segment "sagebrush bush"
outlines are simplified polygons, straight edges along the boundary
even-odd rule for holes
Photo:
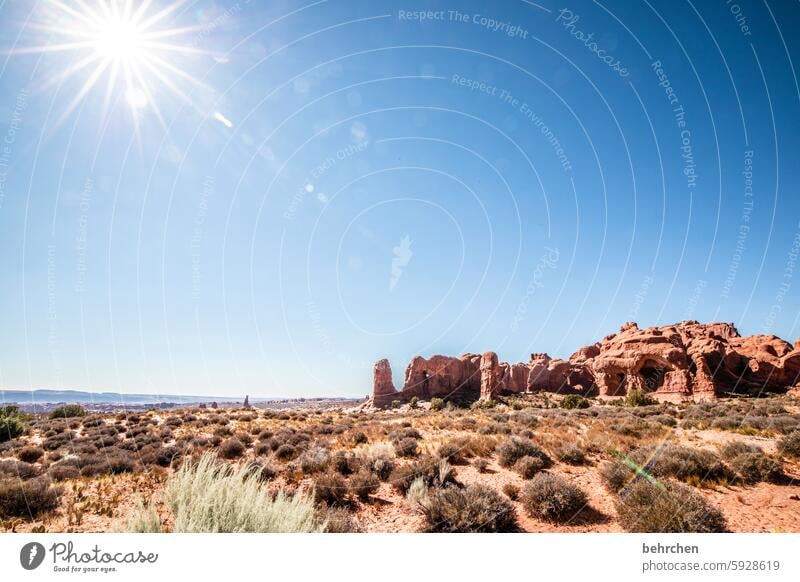
[[[60,481],[74,479],[80,475],[80,471],[76,466],[62,463],[58,463],[49,467],[47,474],[54,481]]]
[[[577,486],[556,475],[545,473],[539,473],[523,487],[520,496],[520,500],[526,512],[531,516],[541,520],[559,523],[563,523],[573,518],[583,509],[587,502],[587,495]]]
[[[439,411],[443,409],[445,404],[443,399],[434,397],[430,401],[430,409],[433,411]]]
[[[313,502],[302,494],[288,496],[282,491],[272,494],[263,486],[255,472],[247,465],[233,469],[206,452],[197,463],[185,463],[168,479],[165,490],[166,500],[174,516],[173,531],[190,533],[241,532],[269,532],[282,533],[323,531],[325,526],[316,517]]]
[[[51,411],[50,416],[51,419],[66,418],[73,418],[86,416],[87,412],[84,407],[78,404],[66,404]]]
[[[720,511],[709,503],[700,495],[690,488],[677,483],[667,482],[655,484],[645,479],[638,479],[625,492],[616,503],[617,514],[622,527],[630,532],[665,533],[710,533],[723,532],[727,529],[725,519]]]
[[[11,459],[0,459],[0,477],[4,477],[20,479],[28,479],[39,475],[40,469],[36,466],[30,463],[24,461]]]
[[[323,472],[327,469],[331,459],[330,451],[327,448],[318,446],[312,446],[301,455],[299,459],[301,471],[306,475],[311,475],[317,473]]]
[[[576,444],[566,443],[557,447],[552,451],[557,460],[572,465],[583,465],[586,461],[586,456],[584,450]]]
[[[416,456],[418,453],[418,448],[417,441],[413,438],[403,438],[397,441],[394,441],[394,449],[397,456],[407,458]]]
[[[502,491],[510,500],[515,501],[519,498],[520,488],[516,483],[507,483],[502,486]]]
[[[34,518],[41,514],[57,508],[62,489],[52,486],[46,478],[39,478],[25,481],[17,479],[0,480],[0,517]]]
[[[361,530],[355,517],[346,507],[323,507],[318,510],[317,514],[320,521],[326,523],[325,533],[359,533]]]
[[[390,476],[395,468],[395,456],[392,447],[384,443],[378,443],[370,446],[359,451],[359,457],[362,464],[382,481],[386,481]]]
[[[612,491],[617,491],[633,478],[637,471],[643,471],[655,477],[671,477],[692,484],[697,484],[723,482],[731,479],[735,476],[714,452],[700,449],[694,449],[680,445],[668,445],[654,451],[653,447],[642,447],[633,451],[627,455],[626,460],[615,460],[600,467],[600,474],[604,481]]]
[[[343,505],[346,501],[349,488],[346,480],[336,473],[331,472],[318,476],[315,480],[313,488],[314,496],[315,501],[331,506],[336,505]]]
[[[397,466],[390,476],[390,481],[393,487],[401,494],[405,494],[413,482],[419,478],[429,487],[442,487],[455,482],[455,472],[450,464],[444,460],[438,460],[428,456],[424,456],[411,463]]]
[[[768,456],[761,452],[752,452],[739,454],[728,462],[738,481],[748,484],[753,484],[764,481],[775,481],[781,478],[783,474],[782,465],[779,461]]]
[[[419,504],[427,523],[425,532],[468,533],[512,532],[518,529],[514,507],[495,490],[483,485],[474,485],[463,488],[451,487],[435,489],[429,492],[426,499]]]
[[[546,453],[535,443],[529,439],[521,437],[511,437],[497,447],[498,459],[500,466],[508,468],[513,466],[520,458],[527,456],[536,457],[542,460],[544,469],[552,465],[552,461]]]
[[[361,501],[367,501],[370,495],[376,492],[380,485],[380,480],[371,472],[364,467],[350,477],[350,492]]]
[[[514,465],[514,470],[521,475],[523,479],[530,479],[545,468],[545,462],[539,457],[530,456],[526,455],[518,460]]]
[[[800,458],[800,431],[796,431],[787,435],[778,442],[777,448],[779,453],[791,457]]]
[[[489,463],[486,459],[478,457],[473,462],[473,466],[477,469],[479,473],[484,473],[488,471]]]

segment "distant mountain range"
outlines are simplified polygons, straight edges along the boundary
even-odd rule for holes
[[[109,392],[92,392],[69,390],[38,389],[40,390],[0,390],[0,404],[16,403],[21,404],[67,403],[98,404],[139,404],[178,403],[217,402],[221,403],[242,402],[243,398],[212,396],[178,395],[162,394],[157,395],[149,394],[133,394]]]

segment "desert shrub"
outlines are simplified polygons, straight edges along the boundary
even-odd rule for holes
[[[268,455],[272,450],[267,443],[259,442],[254,447],[254,452],[256,456],[261,456]]]
[[[430,409],[433,411],[439,411],[443,409],[445,404],[443,399],[434,397],[430,401]]]
[[[800,431],[795,431],[782,438],[778,443],[778,451],[782,454],[791,457],[800,458]]]
[[[59,463],[49,467],[47,474],[54,481],[62,481],[77,478],[80,474],[79,469],[73,465],[61,463]]]
[[[543,469],[552,465],[552,461],[544,451],[530,439],[519,437],[511,437],[497,447],[498,459],[499,464],[503,467],[511,467],[520,459],[525,456],[537,457],[541,459],[543,463]]]
[[[78,404],[67,404],[53,410],[49,415],[51,419],[64,418],[73,418],[86,416],[87,413],[84,407],[83,407]]]
[[[84,463],[83,462],[80,470],[81,476],[91,476],[109,474],[119,474],[133,472],[136,467],[134,460],[129,456],[120,452],[115,452],[110,454],[99,455],[93,456]]]
[[[26,446],[17,451],[17,457],[22,461],[29,463],[34,463],[38,461],[44,455],[44,451],[40,448],[35,446]]]
[[[285,461],[291,460],[296,457],[297,451],[295,447],[289,444],[283,444],[278,447],[275,451],[275,457],[280,460]]]
[[[528,456],[524,456],[517,461],[514,465],[514,470],[518,473],[525,479],[530,479],[545,468],[545,462],[540,457]]]
[[[473,466],[477,469],[479,473],[485,473],[488,469],[489,464],[487,460],[479,457],[473,461]]]
[[[17,438],[23,434],[25,430],[24,417],[16,405],[10,405],[0,407],[0,443]]]
[[[325,523],[325,527],[324,531],[327,533],[359,533],[361,530],[355,517],[346,507],[324,507],[317,510],[317,514],[320,521]]]
[[[343,505],[346,501],[348,490],[347,482],[338,474],[331,472],[318,476],[315,481],[313,488],[315,501],[326,504],[330,506],[337,505]]]
[[[539,422],[539,417],[530,411],[521,411],[515,415],[515,421],[522,425],[529,428],[533,428],[537,426]]]
[[[431,487],[438,486],[442,487],[455,482],[455,473],[452,467],[447,461],[441,460],[437,460],[428,456],[418,458],[415,462],[397,466],[390,476],[390,480],[394,488],[401,494],[405,494],[413,482],[418,478],[422,479],[427,486]]]
[[[416,429],[409,426],[392,431],[389,435],[390,441],[398,441],[409,438],[416,440],[420,440],[422,437],[421,433]]]
[[[232,438],[222,442],[219,447],[220,456],[226,459],[230,459],[237,458],[243,454],[245,450],[245,447],[238,439]]]
[[[461,439],[450,439],[440,445],[437,451],[437,456],[441,459],[446,460],[453,464],[464,464],[466,461],[466,457],[464,449],[465,440]]]
[[[582,409],[589,408],[591,404],[589,400],[581,395],[575,394],[569,394],[563,397],[560,403],[560,407],[564,409]]]
[[[557,460],[572,465],[583,465],[586,461],[586,456],[583,450],[577,444],[567,443],[559,446],[554,449],[553,453]]]
[[[503,492],[510,500],[515,501],[519,498],[520,488],[516,483],[507,483],[503,485],[502,490]]]
[[[341,450],[337,450],[331,458],[330,465],[333,470],[344,476],[350,475],[356,471],[361,467],[361,459],[357,458],[353,453]]]
[[[160,447],[155,453],[153,457],[153,463],[162,467],[168,467],[178,460],[182,457],[182,450],[175,446]]]
[[[364,466],[381,480],[386,481],[390,476],[395,467],[395,456],[392,448],[386,444],[378,443],[361,450],[359,454],[359,458]]]
[[[779,461],[768,456],[761,452],[741,453],[729,461],[730,466],[738,480],[744,483],[753,484],[764,481],[776,481],[783,475],[782,466]]]
[[[33,518],[45,512],[55,509],[58,505],[61,490],[50,485],[49,481],[43,478],[24,481],[17,479],[0,481],[0,517],[10,517]]]
[[[756,453],[763,453],[763,450],[755,445],[751,445],[739,440],[735,440],[724,444],[720,449],[720,453],[723,459],[727,460],[731,460],[743,454]]]
[[[399,400],[392,400],[390,406],[392,409],[396,409],[401,407],[402,406],[402,402]]]
[[[351,442],[355,445],[363,444],[367,443],[369,439],[365,433],[361,431],[356,431],[351,433],[350,438]]]
[[[366,501],[371,494],[375,493],[379,487],[380,481],[373,473],[366,469],[362,468],[350,478],[350,490],[352,494],[362,501]]]
[[[271,463],[267,461],[253,461],[248,465],[252,473],[257,477],[259,481],[268,481],[276,477],[280,470]]]
[[[426,499],[419,504],[427,523],[425,531],[455,533],[478,532],[482,533],[499,532],[510,532],[518,529],[515,511],[511,504],[492,488],[482,485],[474,485],[463,488],[450,487],[430,491]]]
[[[528,483],[522,489],[520,497],[524,509],[531,516],[543,520],[559,523],[563,523],[576,516],[587,503],[587,496],[580,488],[559,476],[545,473],[539,473]]]
[[[27,462],[10,459],[2,459],[0,462],[0,477],[6,477],[20,479],[29,479],[38,475],[40,471],[38,467]]]
[[[428,496],[429,488],[424,478],[416,478],[411,484],[405,494],[405,500],[416,509],[419,504],[426,500]]]
[[[419,401],[418,397],[415,396],[410,399],[409,404],[410,409],[414,409],[418,408],[418,405]]]
[[[299,459],[301,471],[306,475],[322,472],[327,469],[331,459],[330,452],[327,448],[317,446],[313,446],[302,454]]]
[[[724,517],[720,511],[709,503],[700,495],[690,488],[677,483],[667,482],[656,484],[644,479],[638,479],[615,504],[620,523],[625,530],[631,532],[672,533],[712,533],[725,531],[726,525]]]
[[[394,442],[395,453],[401,457],[415,457],[418,453],[418,448],[417,441],[413,438],[404,438]]]
[[[679,445],[667,445],[653,453],[653,447],[643,447],[635,450],[628,455],[625,460],[615,460],[600,467],[600,475],[612,491],[617,491],[633,478],[637,471],[641,470],[655,477],[672,477],[691,484],[701,484],[705,482],[718,482],[731,479],[733,475],[717,455],[710,451],[695,449]]]
[[[190,533],[217,532],[272,532],[276,533],[321,532],[325,525],[317,519],[313,503],[304,495],[287,496],[282,490],[273,495],[265,488],[248,465],[233,469],[207,453],[196,463],[185,463],[167,480],[165,497],[174,517],[174,531]]]
[[[645,406],[655,404],[655,402],[644,390],[638,389],[634,389],[629,391],[625,398],[625,404],[630,407]]]

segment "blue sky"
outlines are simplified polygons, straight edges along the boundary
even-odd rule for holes
[[[164,66],[107,92],[106,73],[80,100],[74,100],[93,71],[89,66],[61,80],[60,75],[96,48],[41,52],[19,50],[59,42],[74,20],[50,2],[0,1],[0,330],[0,385],[6,389],[63,388],[182,394],[286,396],[363,395],[370,391],[372,362],[389,356],[398,382],[411,356],[496,350],[503,359],[525,362],[532,351],[563,357],[634,319],[643,327],[688,319],[734,321],[743,333],[773,333],[793,341],[798,335],[797,253],[800,249],[798,181],[800,94],[796,75],[798,4],[777,2],[466,2],[323,1],[319,2],[184,2],[157,24],[167,28],[192,28],[169,39],[186,50],[154,49]],[[169,4],[154,0],[149,15]]]

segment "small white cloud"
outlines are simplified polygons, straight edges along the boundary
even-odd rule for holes
[[[213,115],[214,119],[218,121],[224,125],[228,128],[232,128],[233,126],[233,122],[229,120],[229,119],[220,112],[216,111]]]
[[[309,183],[305,185],[305,188],[306,192],[310,193],[314,191],[314,185],[310,183]]]

